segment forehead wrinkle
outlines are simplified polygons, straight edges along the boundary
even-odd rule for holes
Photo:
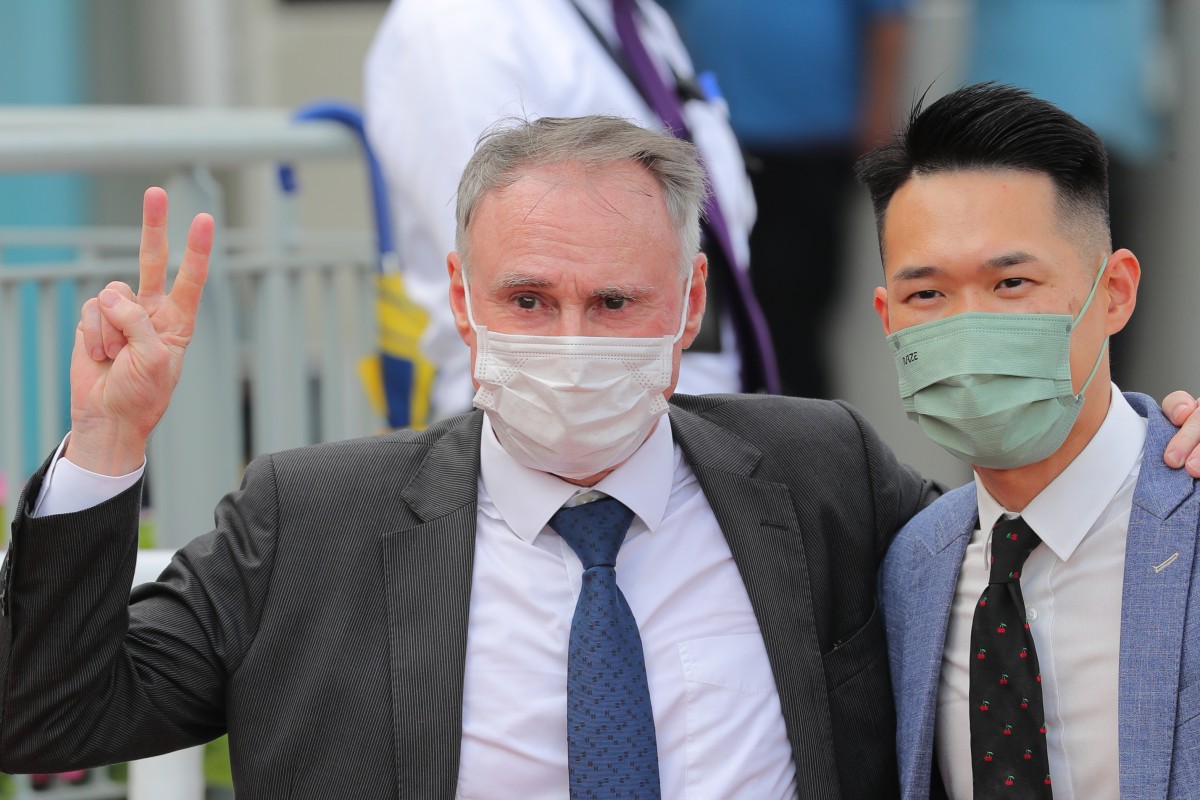
[[[603,176],[610,186],[618,191],[646,198],[653,199],[655,195],[654,186],[647,186],[645,179],[653,179],[648,170],[643,165],[634,165],[639,167],[639,171],[633,175]],[[605,203],[611,211],[625,219],[629,218],[609,200],[605,197]]]
[[[546,181],[546,188],[542,193],[531,205],[522,218],[522,222],[528,222],[530,218],[552,191],[566,183],[562,178],[554,181]]]
[[[651,199],[655,194],[643,184],[644,171],[635,176],[609,175],[605,168],[625,162],[585,162],[580,165],[581,180],[573,180],[569,177],[562,177],[547,182],[546,189],[525,215],[525,221],[548,195],[556,189],[566,186],[577,186],[587,193],[590,198],[598,202],[599,206],[623,219],[631,219],[612,200],[606,197],[602,189],[609,188]]]

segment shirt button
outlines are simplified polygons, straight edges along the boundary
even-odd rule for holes
[[[1029,606],[1026,610],[1026,621],[1031,622],[1035,621],[1038,617],[1038,612],[1036,608]]]

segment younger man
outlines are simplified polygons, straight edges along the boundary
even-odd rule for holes
[[[880,575],[898,717],[898,744],[903,796],[970,798],[1176,798],[1200,785],[1200,612],[1195,599],[1200,496],[1189,473],[1167,468],[1159,455],[1175,429],[1148,397],[1120,393],[1108,378],[1107,342],[1132,315],[1141,268],[1133,253],[1109,243],[1106,152],[1096,134],[1071,116],[1021,90],[988,84],[965,87],[916,112],[898,139],[861,159],[856,172],[870,190],[877,217],[887,287],[876,289],[875,306],[895,355],[905,407],[933,440],[974,466],[975,481],[947,495],[909,523],[892,545]]]

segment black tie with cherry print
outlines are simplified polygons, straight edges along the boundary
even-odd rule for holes
[[[1035,798],[1040,800],[1052,798],[1047,752],[1045,718],[1038,661],[1029,628],[1019,578],[1026,559],[1041,540],[1021,517],[1007,519],[1002,516],[992,529],[990,581],[977,604],[972,624],[970,674],[970,721],[974,800],[997,798]]]

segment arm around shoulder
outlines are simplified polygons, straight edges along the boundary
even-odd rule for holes
[[[915,469],[900,462],[861,413],[843,401],[835,401],[851,416],[859,430],[871,484],[871,496],[875,505],[876,535],[881,557],[896,534],[916,514],[946,491],[940,484],[921,477]]]

